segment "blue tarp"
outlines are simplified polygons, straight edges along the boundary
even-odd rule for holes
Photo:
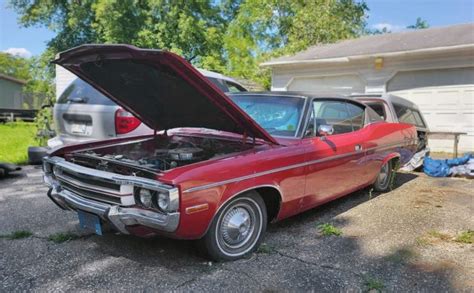
[[[453,159],[436,160],[429,157],[430,156],[425,157],[423,165],[424,173],[430,176],[435,177],[445,177],[450,176],[452,172],[451,167],[467,164],[469,160],[473,157],[472,154],[467,154],[462,157]]]

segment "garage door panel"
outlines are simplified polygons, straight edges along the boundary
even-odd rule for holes
[[[313,76],[303,77],[297,77],[293,78],[287,86],[287,90],[292,91],[304,91],[317,93],[318,92],[327,92],[343,94],[360,93],[365,91],[365,83],[359,76],[355,74],[350,75],[330,76],[321,76],[317,77]]]

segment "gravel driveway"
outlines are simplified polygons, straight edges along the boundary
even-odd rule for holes
[[[31,290],[44,291],[108,290],[113,291],[192,291],[345,291],[358,292],[362,290],[381,289],[385,291],[474,291],[474,246],[456,239],[462,231],[474,230],[473,181],[449,178],[435,179],[420,173],[399,174],[394,191],[384,194],[373,194],[367,189],[279,223],[270,225],[262,248],[247,259],[224,263],[210,263],[198,255],[193,242],[172,240],[162,238],[142,239],[107,232],[103,237],[81,232],[78,228],[76,214],[58,209],[46,196],[46,188],[42,185],[41,172],[38,168],[27,166],[21,174],[0,181],[0,263],[0,290],[5,292]],[[343,231],[341,236],[323,236],[317,227],[321,223],[329,223]],[[72,233],[78,238],[60,243],[50,242],[49,237],[59,232]],[[34,235],[21,239],[12,239],[7,236],[18,230],[30,231]]]

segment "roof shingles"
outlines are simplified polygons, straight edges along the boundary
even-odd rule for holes
[[[294,61],[316,60],[375,54],[412,51],[418,50],[465,45],[474,45],[474,23],[465,24],[417,30],[413,30],[396,33],[390,33],[379,35],[366,36],[360,38],[341,41],[333,44],[317,45],[309,48],[292,56],[286,56],[274,59],[264,64],[269,65],[281,63],[290,63]]]

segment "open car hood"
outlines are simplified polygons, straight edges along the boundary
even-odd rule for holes
[[[142,49],[128,45],[83,45],[61,53],[53,62],[70,71],[143,121],[149,127],[156,130],[165,130],[180,127],[200,127],[238,133],[245,136],[259,138],[277,144],[276,140],[262,128],[249,116],[235,104],[218,88],[209,81],[197,70],[181,57],[170,52],[155,50]]]

